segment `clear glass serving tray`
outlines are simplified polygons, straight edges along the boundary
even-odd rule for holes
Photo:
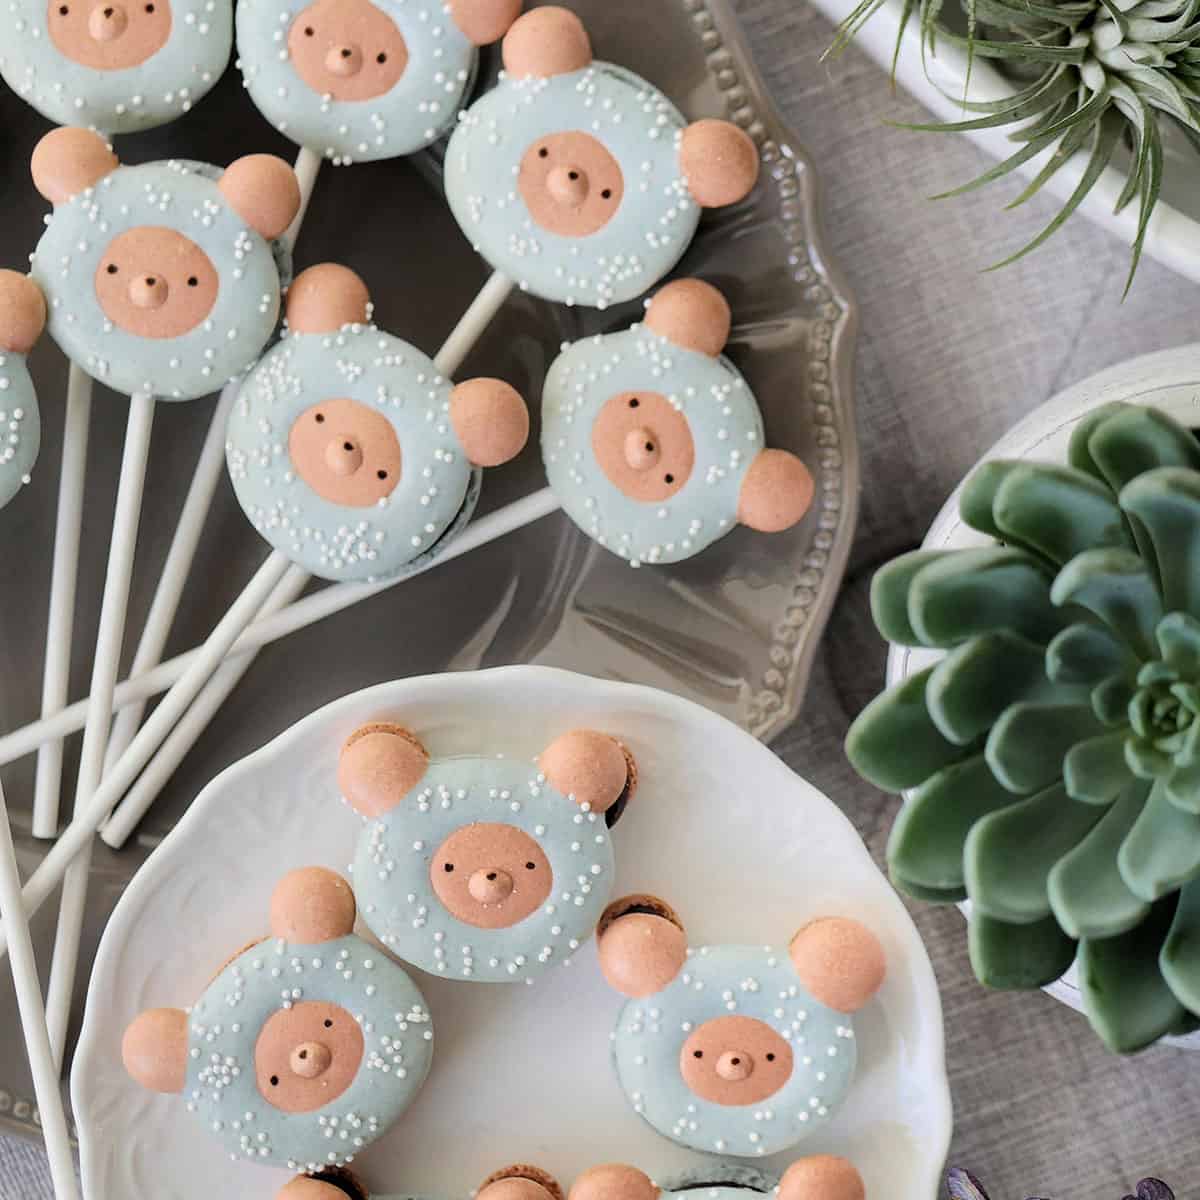
[[[303,716],[339,695],[391,678],[528,661],[658,686],[703,703],[767,740],[793,719],[846,561],[857,511],[858,467],[852,387],[856,305],[822,246],[815,167],[768,99],[727,0],[566,0],[589,24],[598,58],[621,62],[653,80],[691,117],[727,116],[748,130],[763,149],[763,181],[748,203],[708,218],[679,269],[717,282],[732,301],[736,321],[729,352],[760,397],[771,442],[801,454],[817,476],[817,503],[801,526],[769,538],[738,530],[688,564],[634,572],[555,515],[266,649],[172,780],[134,840],[119,854],[97,845],[76,1001],[79,1012],[99,933],[128,879],[210,778]],[[438,346],[487,274],[434,194],[440,158],[436,149],[422,159],[323,170],[297,250],[296,268],[335,258],[357,269],[371,286],[379,324],[430,351]],[[66,376],[63,358],[47,340],[31,360],[42,398],[43,453],[32,484],[0,516],[0,728],[12,729],[37,717]],[[211,411],[211,401],[159,406],[128,626],[140,631]],[[623,326],[637,316],[637,303],[602,313],[566,310],[519,295],[508,303],[462,371],[506,378],[537,403],[544,371],[564,340]],[[94,408],[72,683],[73,697],[86,691],[105,563],[127,401],[100,390]],[[217,90],[182,121],[117,145],[126,162],[179,156],[221,163],[251,151],[295,152],[256,114],[232,69]],[[171,652],[200,642],[267,552],[222,482],[174,633]],[[44,207],[28,180],[28,155],[48,126],[10,92],[0,90],[0,263],[20,268],[39,234]],[[36,1136],[36,1116],[7,971],[0,981],[0,1127]],[[6,767],[4,778],[23,874],[32,870],[45,848],[28,836],[33,758]],[[483,513],[543,484],[536,435],[521,460],[484,481]],[[56,905],[51,902],[34,923],[40,963],[48,964]],[[71,780],[78,751],[77,737],[67,747]]]

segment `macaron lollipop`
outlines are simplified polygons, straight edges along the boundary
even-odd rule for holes
[[[288,1182],[276,1195],[275,1200],[424,1200],[410,1191],[389,1195],[368,1192],[349,1169],[336,1169],[313,1175],[301,1176]],[[472,1200],[564,1200],[562,1189],[555,1179],[540,1168],[527,1164],[518,1164],[493,1172],[472,1194]]]
[[[543,393],[542,452],[550,487],[568,515],[591,538],[634,565],[678,562],[693,556],[740,524],[765,532],[783,531],[798,522],[811,506],[814,479],[799,458],[785,451],[767,448],[761,412],[745,379],[722,353],[730,331],[731,311],[721,292],[701,280],[687,279],[665,285],[648,304],[643,322],[621,332],[584,339],[564,350],[548,370]]]
[[[42,292],[30,278],[13,271],[0,270],[0,507],[6,505],[28,481],[40,449],[40,416],[35,388],[26,363],[26,356],[40,338],[46,322],[46,304]]]

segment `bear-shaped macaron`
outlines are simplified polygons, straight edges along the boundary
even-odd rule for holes
[[[233,1159],[314,1172],[349,1162],[398,1120],[423,1085],[432,1058],[433,1030],[429,1012],[417,987],[401,967],[353,932],[357,906],[347,881],[322,868],[304,868],[287,874],[276,887],[270,903],[270,937],[236,954],[189,1009],[152,1009],[135,1018],[124,1035],[121,1055],[131,1078],[152,1091],[183,1094],[188,1109],[219,1139]]]
[[[570,1189],[567,1200],[693,1200],[699,1194],[707,1200],[748,1200],[747,1193],[774,1196],[781,1200],[865,1200],[866,1190],[860,1173],[848,1159],[832,1155],[814,1155],[794,1161],[781,1176],[770,1175],[754,1166],[730,1163],[696,1168],[662,1188],[640,1169],[626,1164],[607,1164],[592,1168],[580,1175]]]
[[[577,16],[565,9],[547,5],[518,18],[503,39],[504,76],[463,114],[447,148],[444,183],[449,206],[466,236],[489,263],[528,292],[553,301],[600,308],[641,295],[675,266],[696,231],[701,209],[732,204],[748,195],[758,178],[758,150],[747,134],[728,122],[708,119],[688,124],[671,102],[648,81],[621,67],[594,60],[589,35]]]
[[[766,447],[762,417],[756,399],[742,375],[722,353],[732,325],[729,306],[717,288],[694,278],[666,284],[648,303],[643,321],[624,331],[584,339],[564,349],[547,372],[543,394],[541,448],[550,487],[568,515],[590,537],[634,566],[677,562],[693,556],[740,524],[762,532],[780,532],[800,521],[812,502],[813,476],[796,455]]]
[[[227,66],[233,39],[233,0],[9,0],[0,7],[0,75],[16,93],[54,123],[100,130],[106,135],[133,132],[161,125],[187,113],[215,84]]]
[[[6,505],[28,481],[40,449],[40,417],[35,388],[25,358],[40,337],[46,323],[46,305],[41,291],[29,277],[10,270],[0,270],[0,507]]]
[[[102,136],[82,129],[62,128],[47,134],[36,146],[31,162],[35,186],[55,207],[32,259],[32,276],[46,297],[49,334],[73,363],[117,392],[146,394],[167,400],[189,400],[213,392],[253,364],[276,329],[282,283],[271,241],[284,232],[300,207],[299,185],[291,166],[271,155],[250,155],[221,169],[174,161],[123,167]]]
[[[340,165],[412,154],[433,142],[451,126],[476,75],[478,47],[500,39],[520,12],[521,0],[300,0],[239,0],[236,13],[238,61],[250,96],[263,115],[287,138]]]
[[[351,873],[363,920],[383,945],[400,958],[430,973],[472,982],[533,982],[538,975],[565,961],[591,934],[613,887],[614,857],[610,828],[637,786],[637,769],[632,755],[616,738],[589,729],[561,734],[532,762],[492,755],[432,758],[417,736],[401,726],[383,721],[366,724],[350,735],[341,750],[338,777],[342,798],[365,819]]]
[[[563,1191],[555,1179],[542,1169],[528,1164],[516,1164],[493,1172],[471,1194],[471,1200],[564,1200]],[[313,1176],[302,1176],[288,1182],[276,1195],[275,1200],[423,1200],[410,1191],[386,1195],[369,1192],[350,1170],[340,1169]]]
[[[371,305],[366,285],[352,270],[336,264],[321,264],[300,273],[287,291],[285,336],[266,353],[243,383],[226,428],[227,462],[235,493],[252,525],[276,548],[314,575],[335,581],[387,578],[430,550],[458,521],[474,499],[480,468],[503,464],[521,451],[528,437],[529,417],[524,401],[510,386],[496,379],[474,379],[453,386],[422,351],[371,324]]]
[[[790,1149],[829,1121],[845,1099],[857,1063],[853,1015],[872,999],[885,977],[886,959],[879,939],[860,922],[843,916],[827,916],[803,926],[783,952],[764,946],[724,945],[690,948],[680,918],[661,898],[642,895],[615,900],[602,915],[597,931],[599,962],[607,983],[629,999],[620,1012],[611,1041],[617,1079],[635,1111],[660,1134],[690,1149],[741,1157],[768,1155]]]

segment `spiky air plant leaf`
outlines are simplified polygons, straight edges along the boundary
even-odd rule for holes
[[[876,628],[892,643],[941,651],[936,661],[870,702],[848,731],[846,754],[862,776],[886,790],[910,792],[891,834],[887,858],[894,883],[915,898],[940,903],[972,900],[968,946],[979,981],[997,988],[1038,988],[1058,979],[1076,959],[1085,1011],[1107,1046],[1125,1053],[1197,1026],[1200,1013],[1200,440],[1155,408],[1115,405],[1098,409],[1076,425],[1065,464],[988,461],[969,478],[959,499],[962,519],[992,542],[972,549],[910,552],[882,568],[873,579],[871,601]]]
[[[947,1194],[950,1200],[990,1200],[982,1185],[973,1175],[961,1168],[949,1168],[947,1175]],[[1153,1178],[1140,1180],[1136,1188],[1136,1195],[1126,1195],[1122,1200],[1175,1200],[1174,1195],[1170,1188],[1160,1180]]]
[[[1012,126],[1013,153],[977,178],[936,198],[959,195],[1001,178],[1044,151],[1053,150],[1045,164],[1010,207],[1020,205],[1034,195],[1076,154],[1087,155],[1081,180],[1053,220],[1033,240],[994,266],[1007,265],[1039,246],[1058,229],[1091,190],[1121,143],[1131,152],[1127,180],[1115,206],[1118,212],[1137,202],[1137,219],[1126,292],[1137,269],[1150,219],[1162,189],[1164,124],[1174,125],[1200,151],[1200,0],[960,0],[966,33],[954,32],[942,19],[944,0],[903,0],[896,57],[906,29],[916,20],[924,58],[935,51],[939,39],[965,49],[969,74],[974,58],[987,58],[1023,85],[1001,101],[977,102],[958,97],[966,114],[963,120],[904,126],[913,130],[955,132]],[[829,54],[840,53],[887,0],[862,0],[839,28]]]

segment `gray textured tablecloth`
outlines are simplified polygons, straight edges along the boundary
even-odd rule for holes
[[[1051,202],[1034,202],[1015,215],[999,211],[1018,189],[1010,186],[931,206],[924,198],[979,173],[986,161],[966,140],[889,130],[883,119],[921,120],[921,110],[904,95],[892,96],[886,76],[856,51],[829,67],[817,61],[832,33],[825,20],[797,0],[737,0],[761,68],[784,114],[813,154],[823,180],[828,242],[860,299],[862,314],[857,370],[864,490],[859,533],[846,583],[824,642],[803,713],[775,747],[788,763],[833,797],[851,816],[876,855],[880,857],[897,802],[855,779],[840,749],[848,721],[881,685],[885,651],[868,622],[866,589],[875,566],[918,543],[933,514],[976,457],[1018,418],[1071,382],[1127,357],[1200,338],[1196,289],[1151,262],[1143,266],[1131,297],[1120,303],[1128,258],[1124,246],[1078,218],[1039,252],[1013,268],[987,275],[979,270],[1035,233],[1054,213]],[[966,961],[964,925],[956,911],[913,906],[941,984],[956,1129],[951,1161],[969,1167],[986,1182],[994,1200],[1046,1194],[1058,1200],[1117,1200],[1140,1175],[1157,1174],[1173,1183],[1182,1200],[1200,1174],[1200,1056],[1163,1048],[1126,1061],[1107,1055],[1079,1017],[1045,996],[988,994],[973,981]],[[51,1195],[43,1156],[23,1142],[0,1140],[0,1200],[38,1200]]]

